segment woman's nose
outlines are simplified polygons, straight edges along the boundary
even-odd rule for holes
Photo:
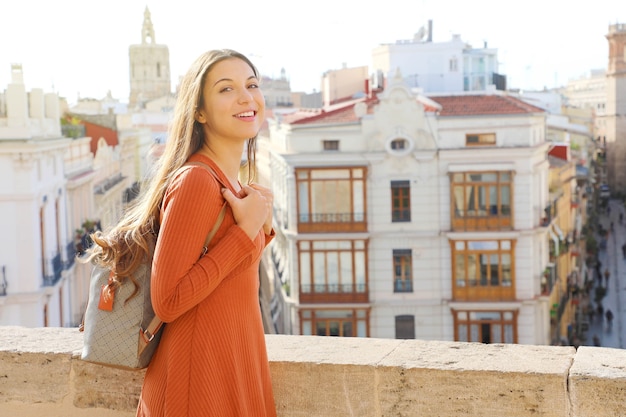
[[[241,103],[245,103],[249,102],[253,100],[253,97],[251,93],[248,89],[244,89],[240,95],[239,96],[239,100]]]

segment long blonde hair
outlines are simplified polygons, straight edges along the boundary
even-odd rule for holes
[[[109,231],[105,233],[99,231],[91,235],[94,244],[87,253],[85,260],[113,270],[118,285],[127,277],[133,281],[137,290],[137,282],[132,278],[132,274],[151,253],[159,230],[159,212],[165,192],[176,171],[186,163],[189,157],[201,148],[206,138],[202,126],[195,118],[195,112],[203,103],[203,93],[206,76],[215,64],[226,59],[236,58],[246,62],[252,69],[256,77],[260,78],[257,69],[247,57],[231,49],[209,50],[197,58],[181,81],[163,155],[159,158],[153,177],[147,180],[145,189],[125,212],[121,220]],[[248,139],[247,148],[249,182],[253,178],[255,170],[256,137]]]

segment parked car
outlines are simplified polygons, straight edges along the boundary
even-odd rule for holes
[[[606,199],[610,198],[610,189],[608,185],[606,184],[601,184],[599,188],[599,194],[600,198],[604,198]]]

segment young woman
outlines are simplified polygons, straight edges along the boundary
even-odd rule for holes
[[[168,138],[155,175],[138,202],[112,232],[95,242],[104,248],[116,248],[121,240],[132,245],[136,257],[145,253],[147,226],[159,231],[152,266],[151,296],[155,313],[166,323],[158,347],[146,372],[137,411],[137,417],[276,416],[258,295],[259,282],[258,267],[261,253],[272,237],[272,192],[255,183],[241,185],[238,180],[243,151],[247,144],[249,178],[253,178],[254,168],[255,140],[264,120],[265,105],[256,68],[244,55],[231,50],[214,50],[201,55],[192,65],[181,83]],[[215,222],[225,200],[228,205],[225,218],[204,255],[200,256],[205,238]],[[193,160],[209,165],[217,175],[217,179],[205,167],[194,165],[179,169]]]

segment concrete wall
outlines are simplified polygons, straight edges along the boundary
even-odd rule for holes
[[[266,335],[278,416],[336,417],[351,416],[369,417],[382,416],[506,416],[587,417],[623,415],[626,386],[626,350],[586,347],[581,348],[520,345],[491,345],[431,341]],[[144,372],[122,371],[86,363],[79,359],[83,337],[75,328],[43,328],[1,327],[0,332],[0,415],[27,417],[133,417]]]

